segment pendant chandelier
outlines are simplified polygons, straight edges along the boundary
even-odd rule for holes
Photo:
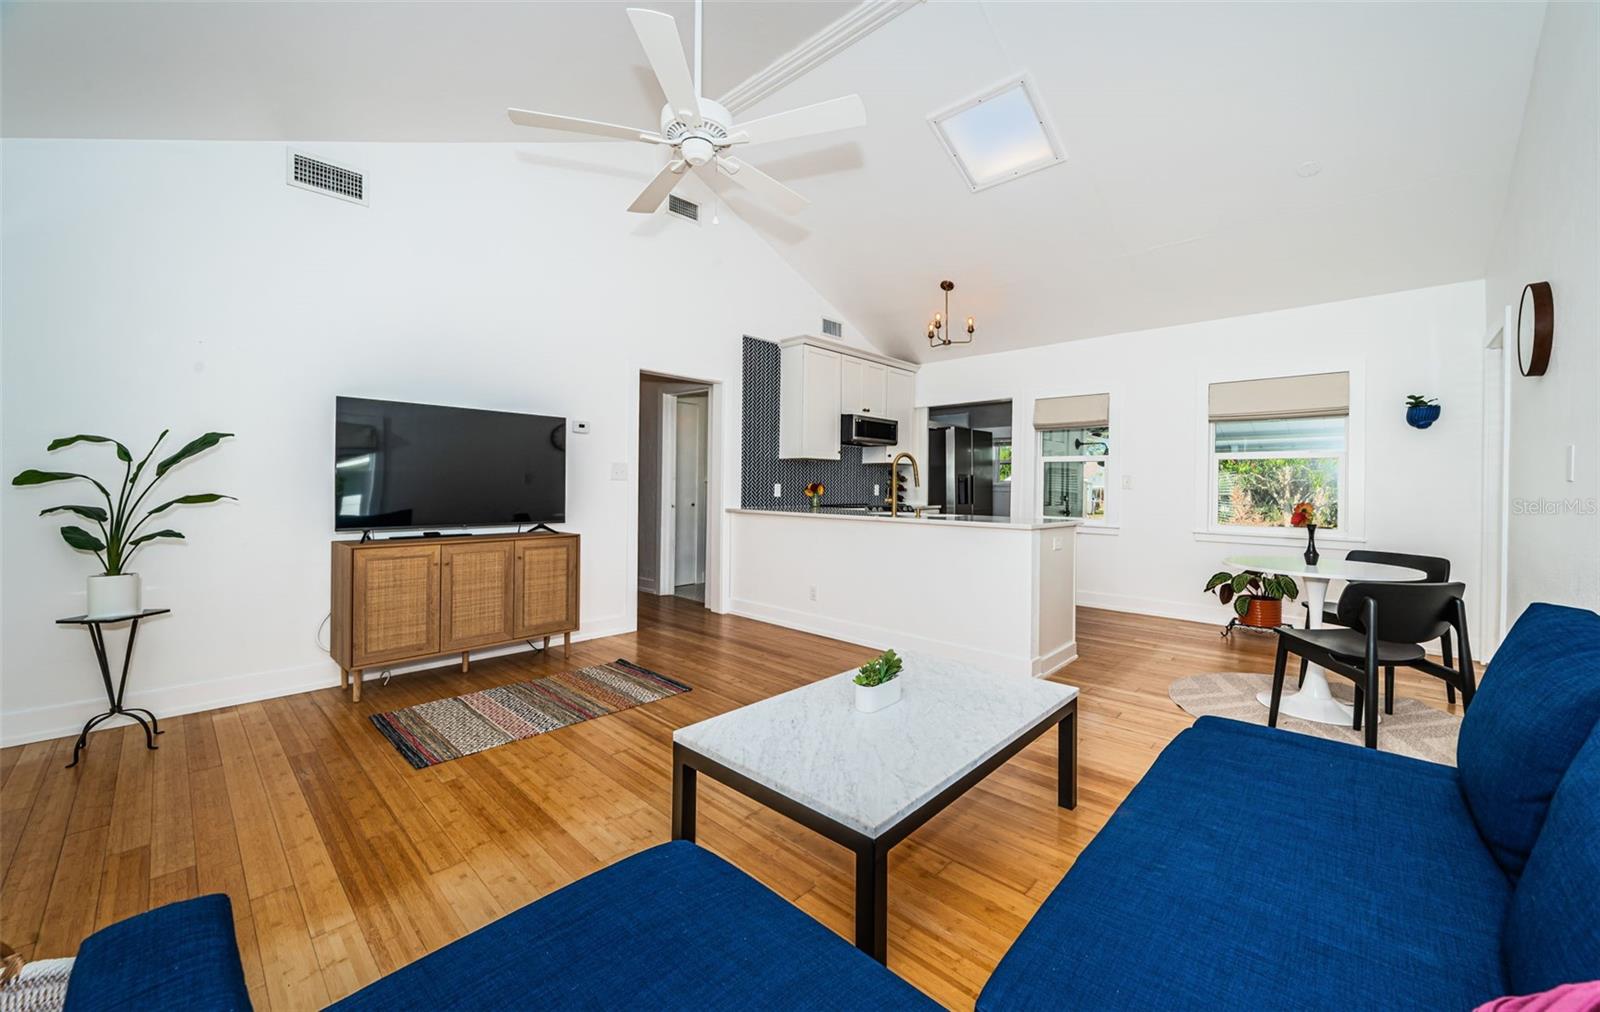
[[[955,329],[950,320],[949,311],[949,293],[956,287],[951,280],[942,280],[939,286],[944,293],[944,313],[935,312],[927,327],[927,336],[930,347],[945,347],[955,344],[968,344],[972,342],[975,331],[975,317],[968,316],[965,322],[965,336],[958,338],[952,336]]]

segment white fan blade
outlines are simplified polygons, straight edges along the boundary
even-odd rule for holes
[[[681,178],[686,164],[682,159],[669,162],[646,187],[628,208],[629,212],[642,213],[650,213],[655,211],[663,202]]]
[[[862,126],[866,121],[865,105],[857,94],[839,98],[763,117],[734,127],[735,135],[745,134],[744,143],[758,144]]]
[[[670,107],[690,123],[699,122],[700,108],[694,84],[673,17],[653,10],[630,8],[626,11]]]
[[[717,159],[718,168],[731,179],[765,202],[769,203],[788,213],[796,213],[808,207],[810,202],[798,193],[753,166],[726,157]]]
[[[515,108],[506,110],[511,121],[517,125],[578,133],[609,139],[645,141],[651,143],[665,143],[665,139],[651,131],[603,122]]]

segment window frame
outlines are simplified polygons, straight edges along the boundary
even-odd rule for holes
[[[1195,380],[1194,413],[1196,438],[1203,441],[1194,447],[1194,504],[1196,522],[1192,534],[1196,541],[1241,544],[1303,546],[1306,537],[1302,530],[1290,527],[1251,527],[1219,525],[1216,521],[1215,432],[1209,413],[1209,389],[1211,384],[1244,380],[1265,379],[1325,372],[1347,372],[1349,377],[1349,406],[1346,418],[1345,462],[1341,476],[1340,529],[1318,533],[1318,544],[1356,547],[1366,543],[1364,499],[1366,455],[1365,421],[1365,362],[1334,354],[1296,355],[1293,363],[1275,359],[1254,369],[1199,370]],[[1277,451],[1269,456],[1285,456]]]
[[[1002,483],[1010,487],[1014,478],[1016,469],[1016,461],[1014,441],[1010,436],[1002,440],[994,440],[993,445],[995,453],[996,475],[995,480],[997,484]],[[1011,450],[1010,460],[1002,461],[1000,455],[1000,449],[1003,446]],[[1011,472],[1003,479],[998,476],[1002,464],[1008,464]]]
[[[1299,536],[1299,530],[1288,525],[1231,525],[1221,523],[1218,518],[1219,486],[1219,462],[1225,460],[1308,459],[1336,459],[1338,463],[1338,497],[1336,501],[1341,526],[1327,529],[1330,536],[1337,537],[1347,534],[1346,527],[1350,447],[1350,421],[1347,414],[1342,420],[1345,430],[1344,449],[1336,451],[1322,450],[1275,450],[1220,453],[1216,448],[1216,421],[1207,418],[1207,435],[1210,459],[1208,470],[1208,529],[1210,533],[1225,535],[1260,536],[1264,533],[1279,535],[1287,533]],[[1288,421],[1274,418],[1262,421]]]
[[[1036,462],[1034,500],[1042,521],[1063,520],[1076,520],[1084,526],[1109,527],[1114,525],[1113,462],[1118,455],[1109,446],[1115,425],[1110,421],[1106,424],[1108,453],[1101,455],[1083,455],[1047,456],[1044,451],[1045,434],[1055,429],[1036,429],[1035,450]],[[1102,517],[1056,517],[1044,513],[1045,469],[1049,463],[1070,463],[1074,462],[1091,462],[1104,464],[1105,473],[1105,492]],[[1015,473],[1015,454],[1013,450],[1013,473]]]

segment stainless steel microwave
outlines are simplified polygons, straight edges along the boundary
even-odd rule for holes
[[[886,446],[895,445],[898,441],[898,422],[893,419],[857,414],[844,414],[841,418],[841,428],[840,441],[842,445],[867,446]]]

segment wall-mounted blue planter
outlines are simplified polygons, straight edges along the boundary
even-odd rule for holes
[[[1441,406],[1437,404],[1407,407],[1406,420],[1412,426],[1419,429],[1425,429],[1429,427],[1441,416]]]

